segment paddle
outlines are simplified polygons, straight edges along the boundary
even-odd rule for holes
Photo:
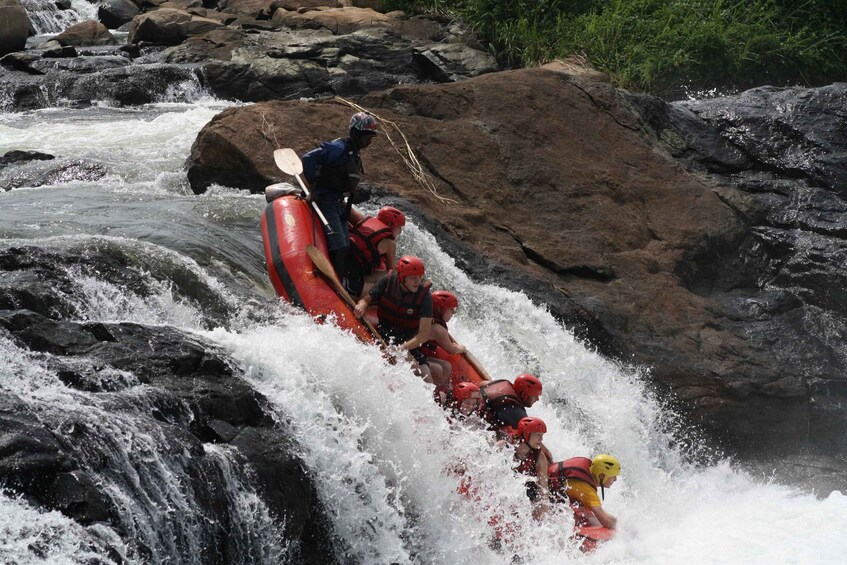
[[[319,271],[331,285],[339,296],[344,300],[351,309],[355,309],[356,303],[355,303],[339,280],[331,264],[324,254],[316,247],[309,244],[306,248],[307,253]],[[382,347],[388,347],[388,345],[379,333],[368,320],[362,317],[362,321],[373,336],[380,343]]]
[[[466,349],[463,354],[465,358],[482,377],[487,381],[492,381],[492,378],[481,364],[470,351]],[[456,340],[448,332],[448,335],[452,343],[456,343]]]
[[[470,351],[466,350],[463,354],[467,360],[477,371],[484,379],[488,381],[492,381],[493,379],[490,375]]]
[[[302,162],[294,150],[290,148],[274,150],[274,160],[279,169],[288,174],[295,176],[303,192],[309,197],[311,195],[300,176],[303,171]],[[310,202],[313,208],[321,220],[328,234],[334,233],[325,217],[315,202]]]

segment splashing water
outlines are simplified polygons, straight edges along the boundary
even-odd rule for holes
[[[75,295],[80,318],[90,320],[131,320],[142,324],[179,326],[229,350],[251,384],[268,398],[278,418],[290,421],[338,540],[339,561],[354,563],[510,563],[517,554],[527,563],[797,563],[840,562],[847,549],[847,497],[837,491],[822,500],[790,488],[753,478],[731,462],[711,453],[712,464],[693,463],[707,446],[652,393],[646,371],[615,365],[584,346],[546,311],[522,294],[470,280],[427,232],[409,222],[400,241],[401,252],[421,255],[435,287],[453,290],[461,302],[450,331],[478,357],[495,378],[509,378],[526,371],[538,374],[544,383],[544,396],[531,410],[548,423],[545,441],[557,459],[608,451],[623,460],[623,476],[606,494],[605,508],[620,519],[617,537],[587,557],[567,538],[573,522],[563,508],[534,523],[521,480],[511,471],[511,454],[491,443],[487,435],[448,421],[432,401],[432,388],[410,374],[408,364],[387,365],[377,351],[331,325],[316,325],[308,316],[274,300],[267,283],[257,222],[265,202],[222,187],[201,198],[187,196],[181,165],[195,135],[217,108],[198,106],[157,107],[136,114],[108,109],[0,116],[0,152],[14,148],[49,149],[108,164],[111,174],[96,183],[76,183],[0,194],[1,236],[48,247],[69,234],[79,237],[78,245],[102,245],[103,233],[129,256],[135,247],[164,255],[160,261],[134,261],[135,273],[149,293],[133,293],[88,271],[75,273],[82,292]],[[71,393],[34,360],[5,341],[0,343],[2,376],[34,401],[92,406],[83,393]],[[56,525],[55,562],[79,562],[85,551],[99,552],[89,531],[54,513],[41,513],[9,495],[0,498],[2,509]],[[146,470],[136,451],[156,448],[137,441],[120,445],[128,473]],[[131,375],[111,375],[114,385],[142,403],[144,392]],[[257,562],[273,563],[281,547],[257,535],[244,543],[277,549],[258,553]],[[463,464],[476,491],[470,498],[457,494],[456,464]],[[15,550],[31,533],[1,528],[5,546]],[[239,472],[233,456],[209,450],[211,456],[224,456],[221,474]],[[248,494],[243,521],[262,514]],[[149,479],[167,493],[171,479],[165,474]],[[160,561],[180,561],[184,555],[162,551]],[[109,198],[115,213],[102,213],[101,202]],[[117,419],[112,424],[117,432],[132,424]],[[499,549],[492,548],[496,529],[503,539]],[[170,506],[183,504],[175,493]],[[198,535],[187,525],[184,536]]]

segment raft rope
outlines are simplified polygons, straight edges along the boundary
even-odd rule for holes
[[[386,137],[403,161],[406,167],[420,186],[426,189],[444,205],[459,204],[456,200],[439,195],[431,176],[420,162],[410,145],[406,136],[397,123],[379,116],[378,114],[344,98],[336,96],[334,99],[359,111],[368,113],[376,117],[379,121],[392,127],[399,135],[402,139],[402,145],[398,145],[391,136],[387,130],[384,131]]]

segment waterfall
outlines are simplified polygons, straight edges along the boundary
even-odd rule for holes
[[[0,115],[0,154],[13,149],[41,150],[100,164],[108,173],[97,179],[74,178],[0,193],[0,244],[6,247],[28,244],[50,249],[68,246],[128,256],[125,285],[72,265],[64,267],[78,285],[72,301],[76,319],[175,327],[226,351],[254,389],[265,397],[274,417],[289,423],[330,520],[336,556],[343,563],[511,563],[517,554],[526,563],[711,563],[840,562],[847,546],[840,532],[847,528],[847,497],[836,491],[821,499],[750,472],[711,449],[653,391],[647,369],[614,364],[580,342],[544,308],[520,293],[468,278],[428,232],[410,221],[399,242],[400,252],[421,255],[434,286],[455,291],[461,304],[450,330],[499,379],[531,371],[544,382],[544,394],[531,412],[548,422],[545,441],[556,459],[607,452],[622,459],[621,479],[607,492],[603,507],[620,519],[617,537],[587,557],[568,536],[573,521],[566,509],[557,508],[542,522],[534,522],[521,479],[513,474],[510,450],[493,443],[487,433],[450,421],[432,401],[431,387],[412,375],[406,363],[387,364],[378,351],[328,323],[322,325],[274,298],[268,284],[258,223],[265,199],[220,186],[197,198],[188,192],[181,165],[198,130],[224,105],[160,104],[137,110],[95,108]],[[256,491],[251,471],[233,448],[197,442],[173,443],[150,424],[152,388],[127,371],[106,373],[112,390],[95,394],[69,388],[59,378],[48,355],[34,354],[4,336],[0,337],[0,391],[32,408],[58,441],[69,447],[118,512],[107,522],[83,525],[22,498],[7,486],[0,496],[0,561],[28,563],[194,563],[216,527],[225,530],[230,544],[221,551],[236,563],[283,563],[291,548]],[[225,514],[207,516],[192,503],[202,483],[224,490]],[[470,499],[457,493],[459,463],[476,489]],[[184,465],[186,448],[203,456],[202,472],[192,475]],[[16,175],[28,167],[50,167],[45,161],[13,168]],[[190,418],[187,408],[177,406],[173,418]]]
[[[21,0],[35,31],[39,35],[60,33],[71,26],[86,20],[98,20],[97,11],[98,5],[84,0],[71,0],[69,9],[61,9],[54,0]]]

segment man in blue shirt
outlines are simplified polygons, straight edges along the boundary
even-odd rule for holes
[[[375,117],[365,112],[359,112],[351,117],[349,129],[349,137],[321,143],[319,147],[305,154],[301,158],[303,165],[303,175],[311,191],[311,200],[316,203],[326,218],[332,232],[326,234],[330,261],[340,278],[347,270],[346,264],[350,249],[349,245],[347,224],[349,211],[345,204],[345,196],[350,196],[356,188],[364,171],[359,152],[370,145],[377,132],[377,125]]]

